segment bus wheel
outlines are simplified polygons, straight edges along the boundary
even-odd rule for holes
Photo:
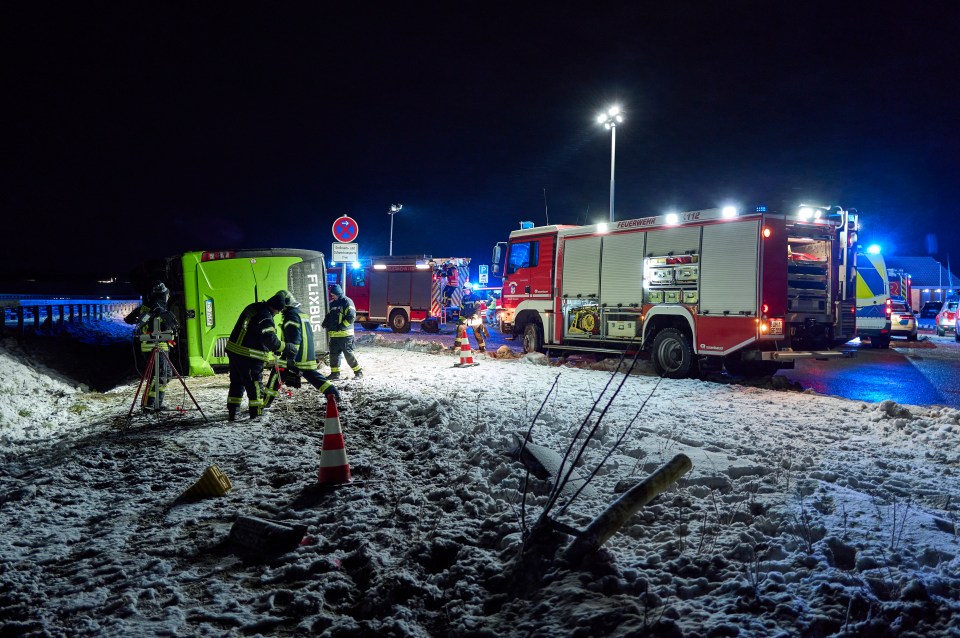
[[[651,358],[655,372],[662,377],[678,379],[689,376],[693,363],[693,352],[688,338],[681,332],[674,328],[666,328],[659,332],[653,342]]]
[[[396,333],[406,333],[410,331],[410,321],[405,311],[396,308],[391,314],[389,318],[389,325],[392,331]]]
[[[436,334],[439,332],[440,328],[438,321],[434,318],[430,318],[425,320],[421,322],[421,331],[425,333],[432,334]]]
[[[543,335],[541,326],[535,322],[525,324],[523,335],[523,349],[524,353],[543,352]]]

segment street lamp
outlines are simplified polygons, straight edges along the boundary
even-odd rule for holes
[[[395,214],[399,212],[402,208],[402,204],[397,203],[390,206],[389,214],[390,216],[390,231],[389,252],[389,256],[392,256],[393,252],[393,219]]]
[[[601,112],[597,118],[597,123],[603,125],[611,131],[611,154],[610,201],[609,220],[612,224],[614,220],[614,202],[615,184],[614,177],[615,157],[616,129],[617,125],[623,121],[623,116],[619,106],[615,105],[608,108],[605,112]]]

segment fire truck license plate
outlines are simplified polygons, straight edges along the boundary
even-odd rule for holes
[[[770,319],[770,335],[778,335],[782,336],[784,334],[783,329],[783,319]]]

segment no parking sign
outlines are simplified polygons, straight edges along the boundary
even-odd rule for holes
[[[356,221],[350,217],[345,215],[336,219],[332,228],[335,239],[339,242],[347,243],[352,242],[357,238],[359,231],[358,225]]]

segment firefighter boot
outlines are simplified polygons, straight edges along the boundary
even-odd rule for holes
[[[236,420],[237,410],[239,406],[231,404],[227,406],[228,410],[228,420],[232,422]]]
[[[248,407],[249,418],[252,420],[256,420],[260,418],[261,414],[261,407]]]
[[[340,375],[339,371],[331,371],[331,373],[327,375],[326,379],[332,380],[336,380],[340,379]]]

